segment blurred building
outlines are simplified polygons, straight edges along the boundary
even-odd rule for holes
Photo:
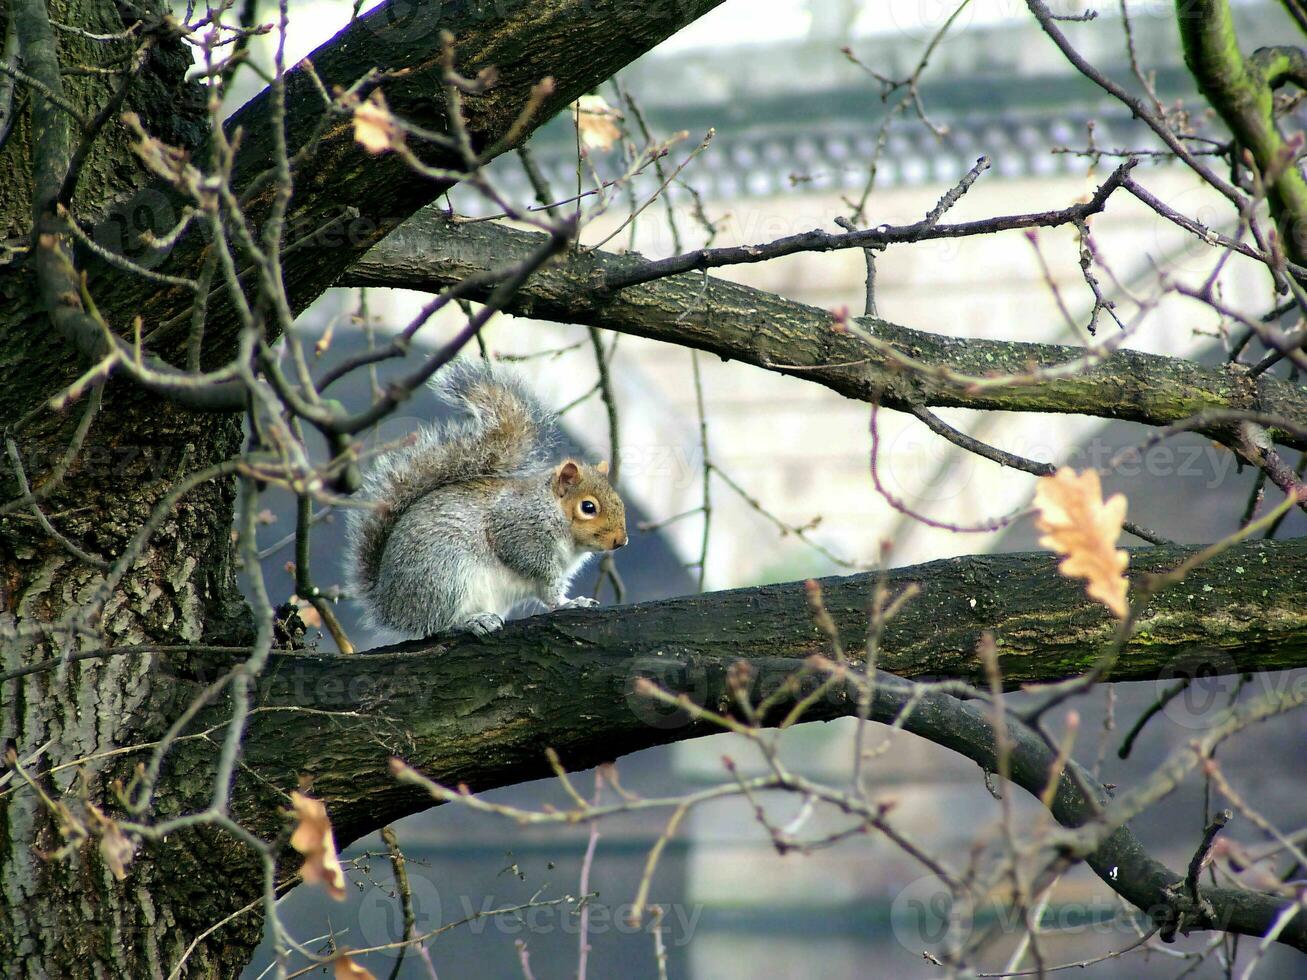
[[[862,64],[893,80],[909,77],[951,7],[894,24],[891,4],[872,35],[861,34],[873,5],[814,1],[805,36],[748,45],[679,46],[644,58],[619,76],[660,139],[685,129],[666,166],[676,166],[713,127],[713,143],[683,173],[714,226],[713,244],[757,243],[832,223],[863,194],[885,105],[877,82],[840,52],[847,43]],[[983,153],[993,164],[945,221],[1063,208],[1090,193],[1119,160],[1076,151],[1159,148],[1146,128],[1076,73],[1026,15],[996,19],[993,5],[977,4],[934,49],[919,92],[934,133],[909,106],[889,125],[866,215],[869,224],[919,221]],[[1002,534],[960,535],[906,518],[876,493],[868,476],[868,409],[812,384],[700,354],[711,458],[756,504],[716,480],[705,587],[726,588],[846,571],[796,535],[779,533],[772,515],[850,564],[869,564],[888,541],[895,566],[965,553],[1034,547],[1029,526],[1019,522]],[[885,840],[859,839],[813,855],[777,857],[743,800],[695,810],[665,855],[651,897],[684,917],[671,950],[671,975],[700,978],[928,976],[914,936],[896,915],[924,872]],[[906,326],[958,336],[1080,344],[1058,304],[1082,325],[1094,301],[1082,277],[1074,228],[1041,230],[1035,247],[1022,232],[891,248],[878,256],[878,314]],[[622,336],[611,360],[621,411],[624,493],[653,521],[699,507],[703,454],[688,350]],[[586,835],[527,832],[443,807],[404,821],[401,834],[449,922],[484,899],[573,891]],[[1208,540],[1234,528],[1252,480],[1225,451],[1191,436],[1104,480],[1129,496],[1131,518],[1177,541]],[[980,523],[1026,506],[1033,479],[957,452],[909,417],[881,414],[882,478],[910,506],[948,523]],[[975,838],[992,833],[998,810],[973,765],[910,736],[900,734],[869,766],[876,786],[895,801],[895,821],[929,846],[964,861]],[[1128,322],[1160,270],[1197,283],[1212,272],[1218,253],[1120,192],[1091,224],[1104,289]],[[1089,419],[944,410],[946,420],[1007,450],[1042,460],[1097,466],[1147,433],[1141,427]],[[558,918],[548,930],[453,932],[437,946],[441,976],[518,976],[515,938],[529,941],[537,977],[575,971],[575,938]],[[485,334],[491,352],[518,354],[564,351],[529,364],[546,398],[565,405],[593,386],[593,357],[584,328],[501,318]],[[863,255],[849,249],[721,270],[716,274],[825,308],[863,308]],[[650,796],[726,780],[721,754],[747,762],[748,749],[726,736],[643,753],[621,764],[626,784]],[[1183,64],[1171,6],[1141,5],[1132,25],[1137,62],[1165,105],[1202,106]],[[1170,296],[1141,320],[1129,346],[1158,353],[1220,359],[1222,326],[1210,309]],[[643,817],[604,828],[596,866],[603,905],[629,902],[661,822]],[[1103,7],[1094,21],[1062,25],[1081,51],[1108,75],[1139,92],[1118,10]],[[852,724],[801,727],[786,737],[787,757],[814,778],[847,779]],[[1138,174],[1168,204],[1223,230],[1230,216],[1184,169],[1149,159]],[[1150,815],[1137,828],[1172,867],[1186,863],[1202,830],[1200,788],[1190,787],[1174,803],[1193,826]],[[655,976],[651,938],[612,927],[593,938],[592,976]],[[566,117],[548,125],[530,144],[559,199],[577,192],[575,133]],[[1119,925],[1070,927],[1044,939],[1045,953],[1059,962],[1129,944],[1130,934]],[[1233,307],[1260,311],[1273,300],[1263,271],[1236,256],[1219,273],[1222,296]],[[606,245],[662,257],[676,248],[661,201]],[[1169,719],[1130,761],[1108,765],[1106,777],[1126,785],[1199,728]],[[1228,772],[1248,775],[1248,792],[1269,792],[1281,818],[1302,815],[1302,802],[1268,784],[1253,761],[1268,743],[1245,739],[1225,757]],[[1235,5],[1243,48],[1278,41],[1289,22],[1276,4]],[[593,397],[566,415],[572,437],[596,458],[606,454],[607,418]],[[1052,903],[1116,913],[1105,888],[1081,870],[1067,877]],[[703,525],[694,514],[659,530],[660,549],[688,564],[698,557]],[[670,197],[681,248],[698,247],[709,237],[692,196],[677,186]],[[1157,685],[1116,685],[1113,709],[1126,726],[1157,695]],[[587,228],[585,241],[600,242],[626,221],[631,202],[623,190]],[[394,907],[364,886],[357,911],[362,945]],[[492,170],[498,186],[520,202],[534,196],[516,158],[504,158]],[[1168,976],[1183,967],[1157,958],[1098,967],[1102,976]],[[382,320],[401,323],[422,298],[372,292],[369,307]],[[639,585],[635,599],[692,589],[693,577],[663,564],[664,578]],[[1103,695],[1078,706],[1091,755],[1104,720]],[[496,795],[528,805],[556,796],[558,788],[539,783]],[[617,151],[588,157],[599,177],[614,177],[624,167]],[[1270,743],[1302,737],[1302,721],[1288,718],[1267,731]],[[482,201],[459,189],[452,199],[464,213],[485,213]],[[332,911],[296,893],[306,924]],[[640,203],[658,186],[651,171],[631,184]],[[779,822],[797,816],[797,801],[776,801]],[[1020,818],[1032,827],[1045,818],[1023,800]],[[1285,780],[1300,762],[1276,758]],[[1104,314],[1099,337],[1119,328]],[[402,975],[425,976],[412,960]]]

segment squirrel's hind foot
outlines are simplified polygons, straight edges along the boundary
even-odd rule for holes
[[[478,637],[484,637],[502,629],[504,625],[504,620],[499,614],[487,612],[476,614],[470,617],[455,629],[472,634]]]
[[[554,606],[554,610],[571,609],[583,609],[594,608],[600,605],[599,601],[593,598],[584,596],[580,596],[572,598],[566,598],[562,600]]]

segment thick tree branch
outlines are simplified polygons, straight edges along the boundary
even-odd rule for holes
[[[1307,390],[1267,375],[1252,378],[1240,367],[1207,368],[1185,360],[1119,350],[1092,367],[1028,384],[977,389],[939,375],[906,371],[854,335],[839,331],[833,314],[762,291],[691,272],[610,292],[598,288],[611,274],[645,264],[641,257],[585,251],[538,272],[508,306],[509,313],[591,325],[695,348],[820,383],[846,396],[905,410],[924,405],[1089,415],[1163,426],[1205,413],[1254,412],[1282,419],[1296,428],[1276,434],[1288,445],[1307,448]],[[357,262],[340,279],[342,285],[402,287],[437,291],[529,255],[542,236],[485,222],[457,223],[433,208],[421,211]],[[1086,351],[1066,346],[945,337],[873,319],[861,320],[878,340],[931,367],[963,375],[1026,374],[1034,367],[1048,369],[1081,359]],[[1197,430],[1213,435],[1229,433],[1229,418],[1216,416]]]
[[[1283,897],[1229,888],[1213,888],[1191,893],[1184,886],[1185,878],[1150,856],[1122,818],[1115,820],[1110,793],[1073,759],[1062,769],[1056,753],[1044,739],[1021,723],[1009,720],[1004,738],[1010,779],[1035,796],[1045,800],[1057,822],[1068,828],[1090,827],[1086,834],[1095,843],[1092,849],[1069,846],[1065,859],[1082,858],[1108,887],[1146,913],[1159,926],[1163,940],[1171,942],[1177,932],[1214,929],[1259,937],[1266,934],[1291,902]],[[934,691],[920,700],[903,728],[976,761],[987,773],[1000,770],[991,712],[978,702],[964,702]],[[871,717],[884,722],[896,718],[909,706],[910,695],[897,694],[890,684],[884,694],[878,691]],[[1280,941],[1307,952],[1307,925],[1295,921],[1295,929],[1281,933]],[[1045,796],[1051,772],[1062,772],[1051,800]]]
[[[461,638],[415,642],[352,658],[303,654],[276,654],[264,678],[245,758],[261,778],[287,790],[301,771],[315,775],[320,792],[335,801],[348,838],[415,808],[412,793],[390,783],[382,762],[398,753],[442,782],[487,788],[547,774],[541,748],[552,744],[572,766],[586,765],[687,734],[649,721],[664,712],[627,703],[635,676],[655,674],[714,705],[728,666],[741,657],[777,668],[761,679],[775,684],[812,654],[828,652],[824,635],[812,622],[803,586],[792,583],[672,599],[596,612],[566,612],[514,622],[489,641]],[[995,634],[1005,684],[1060,680],[1088,671],[1111,647],[1116,622],[1076,583],[1056,574],[1056,555],[1029,553],[952,559],[891,571],[887,583],[896,590],[914,582],[922,591],[885,628],[879,665],[902,678],[944,677],[984,682],[975,646],[984,631]],[[1116,681],[1166,677],[1195,661],[1220,674],[1307,666],[1307,596],[1295,585],[1307,580],[1307,539],[1242,543],[1194,570],[1182,584],[1155,597],[1108,676]],[[823,580],[823,595],[848,650],[863,643],[874,574]],[[1195,553],[1195,548],[1153,548],[1131,552],[1131,576],[1167,571]],[[849,704],[823,702],[814,718],[848,714]],[[349,716],[313,714],[309,711],[357,712]]]
[[[519,142],[560,109],[669,36],[719,4],[722,0],[611,0],[538,0],[488,5],[475,0],[407,4],[380,4],[286,73],[285,142],[293,161],[294,194],[284,218],[285,248],[281,263],[289,305],[297,313],[330,286],[351,262],[450,185],[417,175],[394,154],[373,157],[358,146],[349,116],[331,113],[312,74],[329,90],[346,89],[376,70],[390,109],[406,120],[431,132],[448,133],[442,86],[441,31],[454,35],[455,68],[467,76],[493,67],[497,80],[485,93],[462,100],[468,136],[479,151],[498,147],[511,132]],[[78,256],[79,270],[70,267],[69,250],[53,247],[36,251],[36,262],[17,263],[0,273],[0,285],[9,297],[36,294],[30,278],[39,261],[51,266],[43,280],[53,283],[85,270],[90,294],[108,323],[121,331],[139,314],[147,332],[163,331],[155,352],[179,363],[195,298],[193,291],[126,274],[92,255]],[[25,416],[35,402],[70,382],[86,366],[66,357],[66,341],[37,327],[34,317],[49,310],[82,355],[94,359],[105,346],[104,334],[83,314],[75,291],[52,286],[41,302],[17,307],[29,313],[0,323],[0,347],[16,353],[0,360],[0,402],[13,417]],[[257,234],[276,199],[276,106],[268,89],[236,112],[226,125],[228,135],[242,134],[230,183]],[[209,305],[204,364],[223,364],[234,352],[231,342],[235,314],[221,289]],[[156,272],[183,279],[195,279],[205,260],[208,239],[191,226]],[[159,224],[171,225],[192,202],[158,177],[140,189]],[[62,187],[72,147],[65,119],[36,167],[46,187]],[[463,162],[451,149],[413,147],[430,167],[459,169]],[[549,77],[554,85],[526,126],[513,130],[538,83]],[[205,393],[188,392],[192,403],[207,394],[221,411],[240,407],[227,388],[214,385]],[[209,165],[204,147],[186,146],[199,166]],[[155,386],[174,394],[179,385],[161,383]],[[44,199],[38,210],[57,221]]]
[[[274,655],[263,676],[242,759],[247,776],[236,802],[247,825],[270,832],[281,825],[283,796],[305,775],[329,805],[338,836],[347,841],[432,804],[425,793],[391,778],[387,760],[396,755],[441,783],[481,790],[549,775],[544,748],[553,747],[570,768],[583,768],[647,747],[709,733],[712,727],[635,692],[642,677],[714,710],[729,710],[728,671],[741,658],[753,664],[759,696],[774,690],[829,647],[826,635],[812,623],[803,586],[792,583],[591,612],[566,612],[512,623],[488,642],[470,638],[412,643],[352,658],[299,654]],[[1062,679],[1087,670],[1109,648],[1114,625],[1078,584],[1058,577],[1055,556],[1039,553],[949,560],[890,572],[891,590],[915,583],[923,591],[886,626],[881,663],[898,677],[980,679],[985,672],[974,650],[983,631],[994,632],[1005,683]],[[1222,673],[1307,665],[1307,598],[1293,585],[1307,577],[1307,541],[1249,543],[1233,547],[1154,600],[1111,673],[1113,679],[1157,678],[1190,660]],[[1217,913],[1214,921],[1173,887],[1184,878],[1150,859],[1130,832],[1114,824],[1095,832],[1089,863],[1114,888],[1159,920],[1203,928],[1222,923],[1239,932],[1264,931],[1278,910],[1276,899],[1239,892],[1205,893]],[[906,728],[995,769],[990,709],[934,692],[919,697]],[[823,581],[824,599],[848,650],[860,647],[874,575]],[[1045,786],[1055,750],[1015,721],[1009,734],[1015,782],[1038,794]],[[1066,773],[1050,808],[1069,828],[1090,822],[1109,802],[1083,772]],[[815,702],[805,718],[824,720],[857,714],[857,692],[839,685]],[[1131,554],[1135,576],[1170,569],[1194,550],[1157,548]],[[873,717],[886,722],[901,712],[908,694],[887,675],[873,707]],[[206,772],[214,748],[198,739],[178,761],[181,772]],[[1299,947],[1307,945],[1307,928],[1285,937]],[[225,709],[218,708],[208,721],[221,726]],[[230,663],[212,658],[207,666],[223,671]]]
[[[542,0],[492,5],[466,0],[459,2],[414,3],[402,9],[382,3],[311,54],[308,61],[287,72],[285,134],[294,167],[295,194],[285,218],[289,246],[282,262],[288,299],[297,312],[318,296],[350,263],[419,208],[437,198],[451,183],[418,176],[397,154],[370,155],[357,143],[349,117],[331,117],[312,73],[328,91],[349,87],[374,69],[385,73],[379,82],[391,111],[410,124],[444,135],[451,130],[443,95],[441,33],[453,35],[455,70],[468,78],[493,68],[496,80],[483,94],[464,96],[461,107],[468,137],[477,150],[512,148],[502,143],[511,132],[518,143],[558,111],[670,35],[718,5],[723,0],[678,0],[650,3],[627,0],[597,4],[589,0]],[[266,90],[231,117],[225,129],[244,133],[231,182],[255,227],[273,198],[277,148],[272,126],[275,106],[270,90]],[[146,322],[161,323],[189,311],[192,296],[149,288],[143,297]],[[453,149],[414,142],[414,150],[429,167],[460,171],[464,162]],[[193,275],[204,243],[194,233],[176,251],[167,271]],[[538,84],[549,77],[554,85],[526,126],[516,127]]]
[[[1303,52],[1290,48],[1266,49],[1248,60],[1241,53],[1228,0],[1178,0],[1177,17],[1186,63],[1206,98],[1229,127],[1238,144],[1249,151],[1265,184],[1271,211],[1293,260],[1301,263],[1306,255],[1302,231],[1307,220],[1307,183],[1294,156],[1295,150],[1281,135],[1274,117],[1273,88],[1290,79],[1303,83]]]

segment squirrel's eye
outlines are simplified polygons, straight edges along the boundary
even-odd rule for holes
[[[595,502],[591,500],[585,500],[581,502],[580,507],[582,513],[588,515],[595,515],[597,512],[597,507]]]

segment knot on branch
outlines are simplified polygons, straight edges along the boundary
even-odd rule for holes
[[[1185,878],[1164,889],[1173,900],[1170,904],[1157,907],[1149,911],[1159,927],[1159,937],[1165,942],[1173,942],[1177,931],[1186,934],[1191,927],[1212,928],[1217,916],[1212,904],[1201,895],[1198,879],[1203,868],[1210,863],[1212,847],[1216,837],[1233,816],[1232,810],[1226,809],[1218,813],[1206,827],[1202,839],[1189,864]]]

